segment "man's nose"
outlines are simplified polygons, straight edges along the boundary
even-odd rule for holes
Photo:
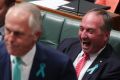
[[[84,31],[82,31],[80,35],[82,39],[86,39],[87,37],[87,33],[84,29]]]
[[[14,33],[12,31],[8,36],[8,40],[10,41],[14,41],[15,39]]]

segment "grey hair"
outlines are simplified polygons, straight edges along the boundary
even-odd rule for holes
[[[40,13],[40,11],[37,11],[31,10],[33,14],[33,15],[30,16],[29,21],[29,25],[33,31],[33,32],[40,31],[41,33],[42,23],[42,19]]]
[[[111,17],[108,12],[102,9],[93,9],[89,11],[88,10],[87,14],[93,12],[94,12],[98,15],[101,15],[103,17],[104,23],[104,25],[100,28],[104,31],[109,31],[109,33],[112,29],[112,22],[110,21],[112,21]]]
[[[37,31],[38,32],[42,32],[41,27],[42,29],[42,19],[41,15],[40,10],[36,5],[30,3],[24,2],[23,3],[17,4],[14,6],[13,5],[13,9],[14,7],[21,10],[22,8],[22,11],[25,11],[30,13],[30,15],[28,23],[29,27],[32,29],[33,33]],[[11,8],[12,8],[12,7],[11,6]]]

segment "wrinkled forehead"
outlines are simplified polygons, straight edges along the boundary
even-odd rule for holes
[[[12,7],[14,8],[10,8],[10,11],[9,9],[6,15],[6,19],[8,17],[18,17],[18,19],[20,19],[28,17],[30,14],[28,11],[24,10],[21,8],[17,9],[19,8]]]
[[[89,12],[91,13],[87,13],[84,17],[83,16],[82,23],[86,22],[87,23],[95,23],[101,26],[104,25],[104,20],[102,15],[98,15],[98,14],[94,12]]]
[[[16,23],[14,22],[18,23],[16,22],[21,22],[22,25],[22,22],[25,23],[23,22],[28,23],[29,19],[30,13],[27,12],[23,10],[19,10],[21,9],[17,10],[16,8],[12,8],[14,9],[9,10],[7,14],[6,15],[5,20],[5,24],[9,22],[11,22]]]
[[[103,19],[103,16],[99,14],[96,12],[90,12],[86,14],[83,18],[84,19],[85,18],[89,18],[87,17],[92,18],[98,18]]]
[[[24,28],[22,27],[26,28],[29,28],[29,18],[30,14],[27,12],[22,10],[21,12],[21,10],[13,9],[7,13],[5,21],[5,26],[8,27],[13,28],[11,27],[18,28]]]

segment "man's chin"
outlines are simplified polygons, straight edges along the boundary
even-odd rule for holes
[[[82,47],[83,52],[90,53],[91,52],[91,48],[89,47]]]
[[[85,50],[89,50],[89,46],[82,45],[82,49]]]
[[[8,53],[11,55],[16,55],[17,53],[13,50],[8,49]]]

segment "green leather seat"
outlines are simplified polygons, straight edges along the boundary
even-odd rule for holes
[[[61,32],[64,20],[64,18],[53,14],[45,14],[43,18],[43,33],[40,39],[40,41],[47,45],[49,45],[53,47],[56,47],[58,45]]]
[[[112,46],[119,56],[120,56],[120,31],[112,30],[110,36],[109,42]]]
[[[63,28],[61,33],[60,40],[61,41],[66,38],[75,37],[77,37],[80,25],[80,21],[79,20],[67,19],[66,19],[64,23]]]

